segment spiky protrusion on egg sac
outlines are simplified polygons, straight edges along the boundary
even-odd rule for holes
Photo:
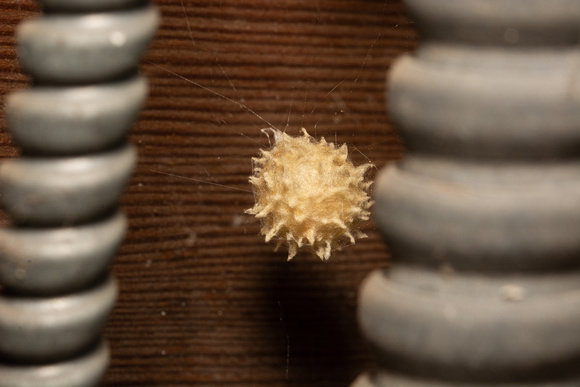
[[[327,143],[324,138],[317,142],[302,128],[303,136],[293,137],[275,129],[268,129],[274,134],[275,144],[269,151],[261,150],[259,158],[253,158],[253,174],[248,181],[254,186],[255,206],[245,212],[254,215],[262,221],[261,233],[267,242],[274,239],[278,243],[276,248],[285,243],[288,249],[288,260],[292,259],[301,247],[307,248],[323,260],[329,259],[331,251],[340,249],[343,242],[348,241],[353,245],[356,238],[367,237],[357,228],[360,222],[370,218],[369,208],[373,204],[367,192],[372,183],[363,177],[372,164],[366,164],[355,167],[348,158],[348,150],[345,144],[339,147],[332,143]]]

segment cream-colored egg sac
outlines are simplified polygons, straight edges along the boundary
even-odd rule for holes
[[[292,259],[301,248],[309,249],[321,259],[328,260],[333,250],[338,250],[347,242],[354,244],[356,238],[366,237],[358,228],[360,222],[369,219],[370,214],[369,209],[373,203],[367,193],[372,181],[365,181],[364,174],[373,165],[367,164],[355,167],[349,159],[346,145],[337,148],[333,143],[327,143],[324,138],[317,142],[302,128],[303,136],[293,137],[275,129],[266,129],[274,134],[275,144],[269,151],[261,150],[260,158],[253,158],[253,174],[249,180],[253,187],[255,196],[255,206],[245,212],[254,215],[262,221],[261,234],[265,236],[266,243],[272,240],[277,242],[277,248],[284,244],[288,250],[288,260]]]

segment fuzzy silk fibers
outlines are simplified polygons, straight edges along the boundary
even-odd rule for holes
[[[338,148],[332,143],[327,143],[323,137],[318,143],[302,128],[303,136],[293,137],[275,129],[266,129],[274,134],[275,146],[268,151],[261,150],[259,158],[253,158],[254,170],[249,180],[253,187],[255,196],[255,206],[245,211],[262,220],[261,234],[265,236],[266,243],[274,239],[279,247],[284,244],[288,250],[288,260],[292,259],[301,248],[309,249],[321,259],[328,260],[333,250],[339,250],[345,242],[355,243],[356,238],[367,237],[358,228],[359,222],[369,219],[372,202],[367,192],[372,182],[365,180],[364,175],[371,165],[367,164],[355,167],[348,158],[348,150],[345,144]]]

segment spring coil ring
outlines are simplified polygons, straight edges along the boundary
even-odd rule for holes
[[[148,89],[146,80],[137,73],[137,65],[160,23],[157,8],[143,0],[42,0],[44,16],[21,23],[18,29],[18,53],[22,68],[34,78],[34,87],[14,93],[7,98],[6,111],[8,126],[15,142],[22,148],[22,156],[5,162],[0,167],[0,195],[3,207],[12,220],[12,225],[0,231],[0,387],[82,387],[99,385],[108,364],[110,352],[100,335],[116,299],[117,285],[107,271],[127,228],[126,218],[116,206],[136,163],[136,149],[126,141],[127,132],[145,101]]]

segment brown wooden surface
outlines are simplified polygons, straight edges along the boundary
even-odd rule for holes
[[[374,366],[371,352],[358,331],[355,314],[357,289],[368,271],[388,265],[388,252],[371,221],[364,228],[370,237],[337,253],[326,263],[304,253],[288,263],[283,252],[274,253],[258,234],[260,223],[242,212],[254,202],[247,179],[251,171],[250,159],[269,143],[260,129],[272,124],[295,135],[304,126],[311,134],[349,145],[355,164],[371,161],[379,168],[400,157],[401,147],[385,115],[384,76],[394,58],[414,48],[416,37],[399,1],[345,0],[158,0],[164,21],[141,69],[150,79],[152,93],[138,124],[132,130],[132,141],[139,146],[140,164],[121,203],[129,217],[131,229],[112,270],[120,283],[121,294],[105,334],[112,346],[112,361],[104,386],[347,386],[361,372]],[[13,30],[21,19],[33,16],[39,9],[28,0],[7,0],[0,2],[0,96],[25,85],[27,78],[19,73],[14,49]],[[7,136],[5,120],[0,114],[0,155],[7,158],[17,153]],[[219,94],[247,106],[242,108]]]

